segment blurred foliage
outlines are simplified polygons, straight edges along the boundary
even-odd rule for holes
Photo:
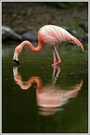
[[[79,26],[77,22],[73,21],[73,22],[63,24],[65,25],[61,27],[63,27],[71,33],[76,35],[74,36],[82,34],[83,35],[84,34],[84,30],[80,27]],[[71,32],[71,30],[72,30],[72,31]]]
[[[76,7],[81,7],[86,6],[87,8],[88,2],[44,2],[45,4],[52,7],[53,6],[57,8],[63,8]]]

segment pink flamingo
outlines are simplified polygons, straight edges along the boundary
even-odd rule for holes
[[[72,36],[69,32],[62,28],[58,26],[52,25],[46,25],[42,27],[41,27],[39,31],[38,32],[38,46],[36,47],[33,46],[31,42],[27,41],[24,41],[19,45],[15,48],[14,53],[13,59],[18,65],[19,63],[18,56],[21,52],[24,46],[24,45],[28,45],[29,48],[34,52],[38,52],[43,49],[44,45],[51,45],[53,49],[53,54],[54,60],[52,65],[56,65],[60,63],[61,63],[61,59],[56,48],[56,45],[61,44],[59,43],[66,42],[66,43],[69,42],[74,43],[81,47],[82,51],[84,51],[84,48],[82,44],[76,37]],[[58,62],[56,59],[57,56]]]

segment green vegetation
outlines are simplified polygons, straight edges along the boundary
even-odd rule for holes
[[[57,8],[66,8],[73,7],[77,7],[81,6],[82,7],[87,5],[87,2],[45,2],[45,4],[53,7],[53,6]]]

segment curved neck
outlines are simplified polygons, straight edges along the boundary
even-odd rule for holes
[[[31,42],[27,41],[23,41],[20,45],[23,49],[24,45],[28,45],[29,48],[34,52],[38,52],[39,51],[43,48],[44,44],[43,43],[39,41],[38,44],[38,46],[36,47],[33,46]]]
[[[37,85],[37,90],[41,90],[43,86],[43,84],[41,78],[36,76],[37,77],[31,77],[27,83],[31,84],[36,83]]]

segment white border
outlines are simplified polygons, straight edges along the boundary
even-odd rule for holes
[[[2,28],[1,30],[2,24],[2,2],[88,2],[88,129],[88,133],[57,133],[61,135],[73,134],[75,135],[79,134],[88,135],[86,134],[90,135],[90,123],[89,125],[90,119],[90,115],[89,117],[90,113],[90,108],[89,106],[90,100],[89,96],[90,98],[90,94],[89,90],[90,91],[89,87],[90,89],[89,79],[90,75],[89,70],[89,62],[90,64],[89,59],[89,54],[90,46],[89,48],[90,40],[89,36],[90,34],[90,26],[89,28],[90,23],[89,19],[90,13],[90,0],[73,0],[75,1],[71,0],[43,0],[45,1],[39,0],[24,0],[26,1],[22,0],[0,0],[0,10],[1,8],[0,13],[0,18],[1,16],[0,23],[1,27],[0,28],[0,36],[1,34],[0,39],[1,43],[0,48],[0,59],[1,57],[0,64],[0,81],[1,79],[0,84],[0,91],[1,89],[0,93],[1,91],[0,96],[0,107],[1,111],[0,116],[0,135],[2,134],[3,135],[7,135],[5,134],[10,135],[10,134],[12,135],[13,133],[2,133]],[[40,134],[40,133],[15,133],[13,134],[16,135],[25,135],[29,134],[27,135],[31,134],[29,135],[34,134]],[[50,133],[53,134],[58,134],[56,133]],[[44,134],[46,133],[42,133],[41,134]],[[48,133],[47,133],[46,134],[50,134]]]
[[[90,0],[88,3],[88,131],[89,135],[90,135],[90,85],[89,80],[90,82],[89,76],[90,78],[90,71],[89,73],[90,68],[89,63],[90,65],[89,56],[89,51],[90,53],[89,49],[90,51],[90,45],[89,47],[90,43],[90,36],[89,38],[90,34],[90,17],[89,19],[90,15]]]
[[[0,66],[1,67],[0,70],[0,81],[1,79],[0,84],[0,111],[1,109],[0,115],[0,119],[1,117],[0,122],[0,134],[2,131],[2,78],[1,80],[2,74],[2,30],[0,26]],[[0,25],[1,27],[2,25],[2,3],[0,1],[0,10],[1,8],[0,13],[0,17],[1,17],[0,21]]]
[[[42,0],[44,1],[40,0],[1,0],[1,2],[89,2],[89,0]]]

